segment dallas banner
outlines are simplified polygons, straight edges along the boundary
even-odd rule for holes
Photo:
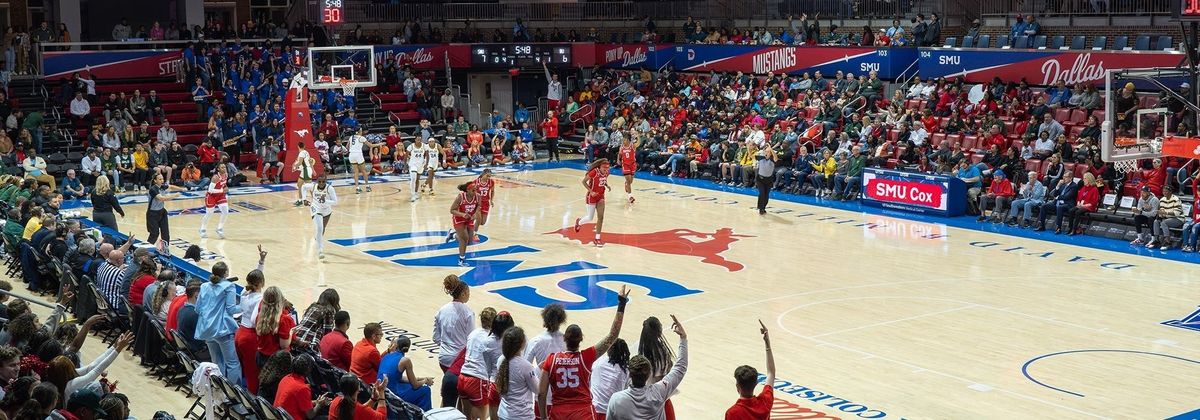
[[[967,82],[976,83],[991,82],[996,76],[1005,81],[1016,81],[1024,79],[1031,85],[1052,85],[1061,80],[1069,86],[1078,83],[1103,83],[1106,70],[1111,70],[1179,66],[1186,57],[1183,53],[1175,51],[1135,51],[1043,50],[965,49],[947,49],[921,48],[919,61],[920,75],[924,78],[945,77],[950,78],[962,76]]]
[[[47,51],[43,53],[43,69],[46,79],[51,80],[70,77],[75,72],[89,71],[94,76],[101,79],[117,79],[174,77],[182,59],[181,50],[134,50],[132,51]]]

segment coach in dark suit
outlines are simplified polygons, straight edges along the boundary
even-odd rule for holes
[[[1056,215],[1056,229],[1061,230],[1064,214],[1075,206],[1080,187],[1079,183],[1075,182],[1072,172],[1066,170],[1059,182],[1047,196],[1045,203],[1041,207],[1038,222],[1038,226],[1034,231],[1044,231],[1047,217],[1050,211],[1054,211]]]

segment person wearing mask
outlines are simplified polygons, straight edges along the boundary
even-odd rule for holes
[[[688,361],[687,348],[687,335],[682,325],[675,316],[671,315],[673,321],[672,329],[680,338],[678,357],[670,371],[661,380],[650,383],[654,368],[648,358],[640,354],[631,358],[629,362],[630,387],[613,395],[609,402],[606,418],[610,420],[634,420],[651,419],[660,420],[668,418],[668,399],[677,389],[686,374]]]
[[[237,326],[234,316],[240,312],[237,302],[236,288],[227,278],[228,268],[224,262],[218,262],[212,267],[209,281],[202,285],[195,306],[199,317],[194,338],[204,342],[215,364],[219,367],[223,376],[232,384],[244,384],[240,362],[236,352],[235,337]]]

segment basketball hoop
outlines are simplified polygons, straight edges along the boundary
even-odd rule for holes
[[[1137,166],[1138,160],[1134,159],[1132,160],[1125,160],[1117,161],[1113,162],[1114,166],[1114,169],[1122,175],[1124,175],[1137,170]]]
[[[344,96],[349,96],[353,97],[355,93],[355,87],[354,80],[342,78],[338,78],[337,82],[341,88]]]

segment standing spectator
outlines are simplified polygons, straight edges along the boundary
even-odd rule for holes
[[[923,40],[922,45],[927,46],[939,46],[938,43],[940,41],[942,25],[938,13],[931,13],[931,22],[927,24],[927,28]]]
[[[218,262],[212,267],[209,281],[203,284],[196,302],[196,308],[199,318],[195,333],[195,339],[204,341],[214,362],[221,370],[222,374],[230,383],[241,385],[243,381],[240,363],[236,352],[234,336],[237,328],[237,323],[233,316],[241,312],[237,304],[236,290],[227,278],[228,268],[224,262]]]
[[[1029,37],[1031,39],[1039,34],[1041,31],[1040,23],[1036,22],[1034,16],[1031,14],[1024,17],[1024,24],[1021,33],[1016,35],[1020,36],[1021,35]]]
[[[755,157],[756,183],[758,191],[757,209],[760,215],[765,215],[767,206],[769,201],[769,193],[775,181],[775,164],[778,159],[773,148],[768,147],[757,153]],[[633,367],[631,363],[631,376]]]
[[[547,108],[552,111],[557,110],[563,98],[563,87],[561,82],[560,82],[557,74],[552,74],[548,69],[548,64],[544,61],[542,62],[546,78],[548,84],[547,89]]]
[[[558,149],[559,122],[555,112],[554,107],[551,107],[541,125],[543,136],[547,142],[548,156],[547,162],[552,161],[560,161]]]
[[[979,35],[981,28],[981,23],[979,19],[974,19],[966,34],[966,37],[977,38]]]
[[[42,21],[37,29],[36,29],[31,33],[33,41],[40,44],[54,41],[55,37],[53,32],[50,28],[48,22]]]
[[[5,71],[10,74],[15,73],[16,63],[16,47],[17,49],[15,26],[9,25],[6,29],[3,39],[3,46],[5,50]]]
[[[922,14],[918,14],[912,21],[914,25],[911,32],[912,32],[913,45],[918,47],[925,46],[924,42],[926,38],[926,34],[928,30],[928,26],[925,20],[925,16]]]
[[[775,366],[768,331],[760,319],[760,332],[764,341],[766,353],[766,362],[767,374],[762,382],[764,386],[761,392],[756,397],[753,392],[759,380],[759,372],[753,367],[744,364],[735,369],[734,376],[739,395],[738,401],[725,412],[725,420],[765,420],[770,418],[770,413],[773,403],[773,387],[775,376]]]
[[[688,358],[687,334],[679,321],[672,315],[673,324],[672,329],[680,338],[678,357],[675,364],[662,380],[652,384],[646,383],[651,379],[653,368],[649,359],[641,355],[633,356],[629,362],[630,387],[613,395],[608,404],[606,419],[619,420],[652,419],[666,419],[665,408],[668,399],[676,390],[681,383],[687,371]]]
[[[364,338],[355,344],[351,354],[350,372],[358,376],[364,383],[373,384],[377,379],[381,356],[377,348],[383,337],[382,326],[377,323],[367,323],[363,330]]]
[[[120,22],[113,27],[111,34],[113,40],[118,41],[124,41],[131,37],[132,28],[128,25],[127,19],[122,18]]]

